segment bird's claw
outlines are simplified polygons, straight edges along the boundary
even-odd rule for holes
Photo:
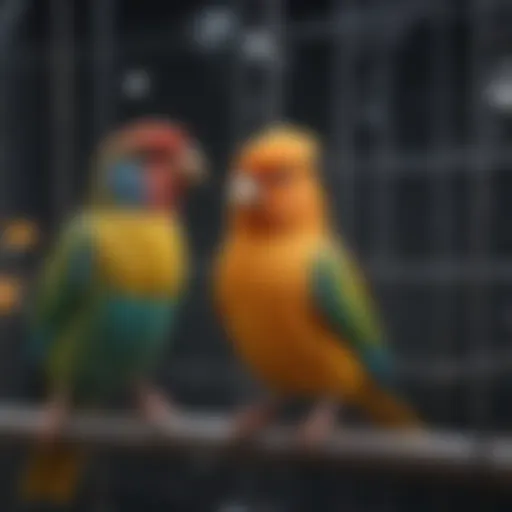
[[[300,444],[306,448],[311,449],[318,447],[326,443],[329,439],[334,429],[335,423],[335,412],[332,407],[320,405],[318,409],[314,410],[299,428],[298,435],[298,440]]]
[[[314,425],[304,424],[299,430],[298,436],[298,440],[301,445],[306,448],[315,448],[324,444],[327,442],[330,436],[332,429],[322,425]]]
[[[146,390],[139,395],[139,408],[144,419],[151,425],[160,430],[162,429],[167,430],[176,417],[176,409],[166,397],[158,391],[152,389],[150,390]]]
[[[232,422],[230,432],[229,439],[234,442],[239,442],[253,438],[258,434],[271,422],[275,412],[274,404],[256,404],[236,414]]]
[[[57,401],[55,402],[51,402],[45,405],[42,414],[41,422],[40,423],[37,434],[38,440],[42,443],[47,445],[55,443],[60,435],[67,415],[67,409],[65,405]]]

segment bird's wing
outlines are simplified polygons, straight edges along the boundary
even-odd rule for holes
[[[86,219],[82,217],[77,217],[69,222],[61,232],[54,247],[45,263],[40,279],[36,287],[30,325],[31,329],[31,356],[40,361],[46,358],[57,340],[84,306],[90,292],[93,270],[93,251]]]
[[[330,329],[334,330],[341,342],[347,343],[358,357],[372,377],[380,384],[387,387],[391,386],[393,376],[391,355],[384,341],[384,333],[372,299],[360,270],[343,248],[323,250],[319,252],[313,263],[311,274],[311,293],[314,309],[326,323]]]

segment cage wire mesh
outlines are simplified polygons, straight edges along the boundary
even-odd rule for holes
[[[95,142],[115,123],[145,113],[163,113],[185,121],[204,142],[214,164],[213,184],[191,204],[187,217],[198,268],[174,356],[162,372],[162,381],[187,405],[228,409],[240,399],[241,377],[218,328],[205,295],[206,265],[219,233],[223,177],[232,146],[253,129],[275,119],[288,119],[314,127],[326,141],[325,178],[339,223],[369,272],[388,321],[390,342],[396,351],[405,388],[431,425],[487,431],[509,430],[512,309],[512,242],[509,228],[512,154],[509,149],[512,78],[511,44],[507,28],[512,12],[507,1],[393,0],[380,1],[332,0],[320,15],[303,17],[293,2],[269,0],[226,4],[206,2],[162,29],[136,33],[117,31],[121,2],[98,0],[87,5],[87,37],[74,35],[78,4],[62,0],[51,1],[51,42],[41,47],[19,43],[14,28],[24,11],[8,15],[9,1],[0,8],[0,48],[1,178],[0,192],[2,220],[25,215],[49,230],[84,195],[88,157]],[[347,471],[307,470],[292,467],[263,471],[238,466],[211,466],[203,460],[127,461],[121,458],[91,498],[100,507],[125,511],[172,505],[181,510],[351,510],[448,510],[472,504],[498,511],[508,499],[429,482],[406,483],[395,477],[355,477]],[[2,397],[20,397],[19,386],[24,379],[20,345],[19,314],[2,316]],[[2,246],[1,273],[25,278],[32,264],[29,257]],[[203,493],[189,491],[201,485]]]

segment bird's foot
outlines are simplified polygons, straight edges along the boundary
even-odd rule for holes
[[[170,400],[165,397],[163,393],[151,386],[144,385],[137,389],[137,398],[139,410],[146,421],[157,428],[166,428],[170,426],[172,421],[176,416],[176,409],[173,405]]]
[[[54,397],[43,406],[41,421],[37,433],[37,438],[42,444],[49,445],[54,444],[58,439],[62,431],[66,419],[68,415],[68,403],[61,397]]]
[[[336,415],[337,409],[337,405],[331,402],[325,402],[316,406],[299,428],[298,435],[298,440],[301,445],[309,449],[317,447],[327,442],[333,431],[335,426]]]
[[[261,432],[273,419],[276,413],[277,404],[274,402],[265,402],[252,405],[242,410],[236,414],[232,422],[231,428],[230,439],[235,442],[247,440],[252,438]]]

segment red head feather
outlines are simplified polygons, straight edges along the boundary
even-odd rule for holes
[[[104,172],[116,161],[126,157],[143,155],[147,158],[155,157],[164,159],[170,162],[175,162],[187,178],[193,182],[201,181],[205,176],[206,171],[205,161],[199,148],[184,127],[178,123],[163,119],[153,118],[142,118],[126,124],[108,136],[100,146],[97,155],[94,189],[101,191]]]

